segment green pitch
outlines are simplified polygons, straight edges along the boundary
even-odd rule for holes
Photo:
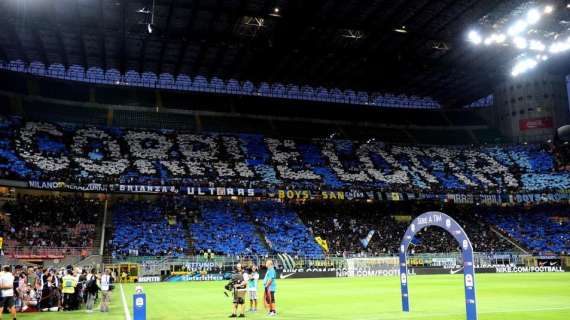
[[[410,291],[411,313],[405,314],[401,311],[399,282],[397,277],[383,278],[367,278],[287,279],[278,282],[277,307],[278,319],[343,319],[383,320],[400,319],[433,319],[454,320],[465,319],[463,280],[462,275],[438,275],[434,276],[416,276],[410,278]],[[548,274],[477,274],[477,291],[479,319],[484,320],[565,320],[570,319],[570,273]],[[160,283],[143,285],[147,298],[148,320],[183,319],[224,319],[230,314],[231,301],[223,295],[223,282],[188,282],[184,283]],[[73,319],[114,320],[125,319],[120,288],[113,292],[111,314],[87,314],[83,311],[64,313],[21,314],[17,319],[35,319],[50,320]],[[123,285],[125,296],[130,312],[135,285]],[[249,319],[267,319],[262,304],[256,314],[246,313]]]

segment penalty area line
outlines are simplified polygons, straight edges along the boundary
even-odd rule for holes
[[[129,312],[128,309],[124,292],[122,284],[120,284],[120,288],[122,301],[123,306],[125,315],[125,319],[127,320],[131,320],[131,317]]]

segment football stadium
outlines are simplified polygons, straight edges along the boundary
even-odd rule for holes
[[[49,320],[210,320],[226,318],[368,320],[570,320],[570,0],[0,0],[0,319]]]

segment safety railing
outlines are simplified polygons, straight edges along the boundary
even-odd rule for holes
[[[62,259],[71,256],[79,256],[86,257],[95,253],[96,248],[88,247],[52,247],[30,246],[7,246],[3,248],[3,252],[6,257],[21,259]]]
[[[98,67],[91,67],[86,70],[83,66],[75,65],[67,67],[57,63],[47,66],[40,62],[35,61],[28,64],[21,60],[0,61],[0,69],[32,74],[37,76],[107,85],[179,90],[183,91],[206,92],[235,95],[244,95],[312,101],[394,108],[431,109],[441,109],[441,104],[430,97],[423,97],[375,93],[334,88],[312,87],[307,85],[301,86],[291,84],[271,83],[262,82],[256,85],[249,81],[239,81],[235,79],[223,80],[216,77],[209,79],[199,74],[193,78],[183,74],[176,76],[167,73],[157,74],[150,72],[141,73],[131,70],[123,74],[115,69],[104,70]]]

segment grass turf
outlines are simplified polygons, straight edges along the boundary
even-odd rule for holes
[[[277,308],[279,319],[358,319],[365,320],[420,319],[424,320],[437,319],[448,320],[465,319],[464,291],[461,274],[410,277],[410,295],[411,311],[408,315],[401,311],[398,277],[356,278],[292,279],[278,281]],[[484,320],[562,320],[570,319],[570,273],[531,274],[479,274],[476,278],[479,319]],[[223,282],[185,282],[181,283],[159,283],[143,285],[147,298],[147,320],[191,319],[222,319],[229,315],[232,301],[223,295]],[[125,319],[120,290],[118,287],[113,294],[110,314],[87,314],[83,311],[59,313],[18,314],[18,319],[74,319],[113,320]],[[136,285],[123,285],[129,312],[132,308],[132,294]],[[267,319],[261,301],[258,313],[246,315],[250,319]]]

